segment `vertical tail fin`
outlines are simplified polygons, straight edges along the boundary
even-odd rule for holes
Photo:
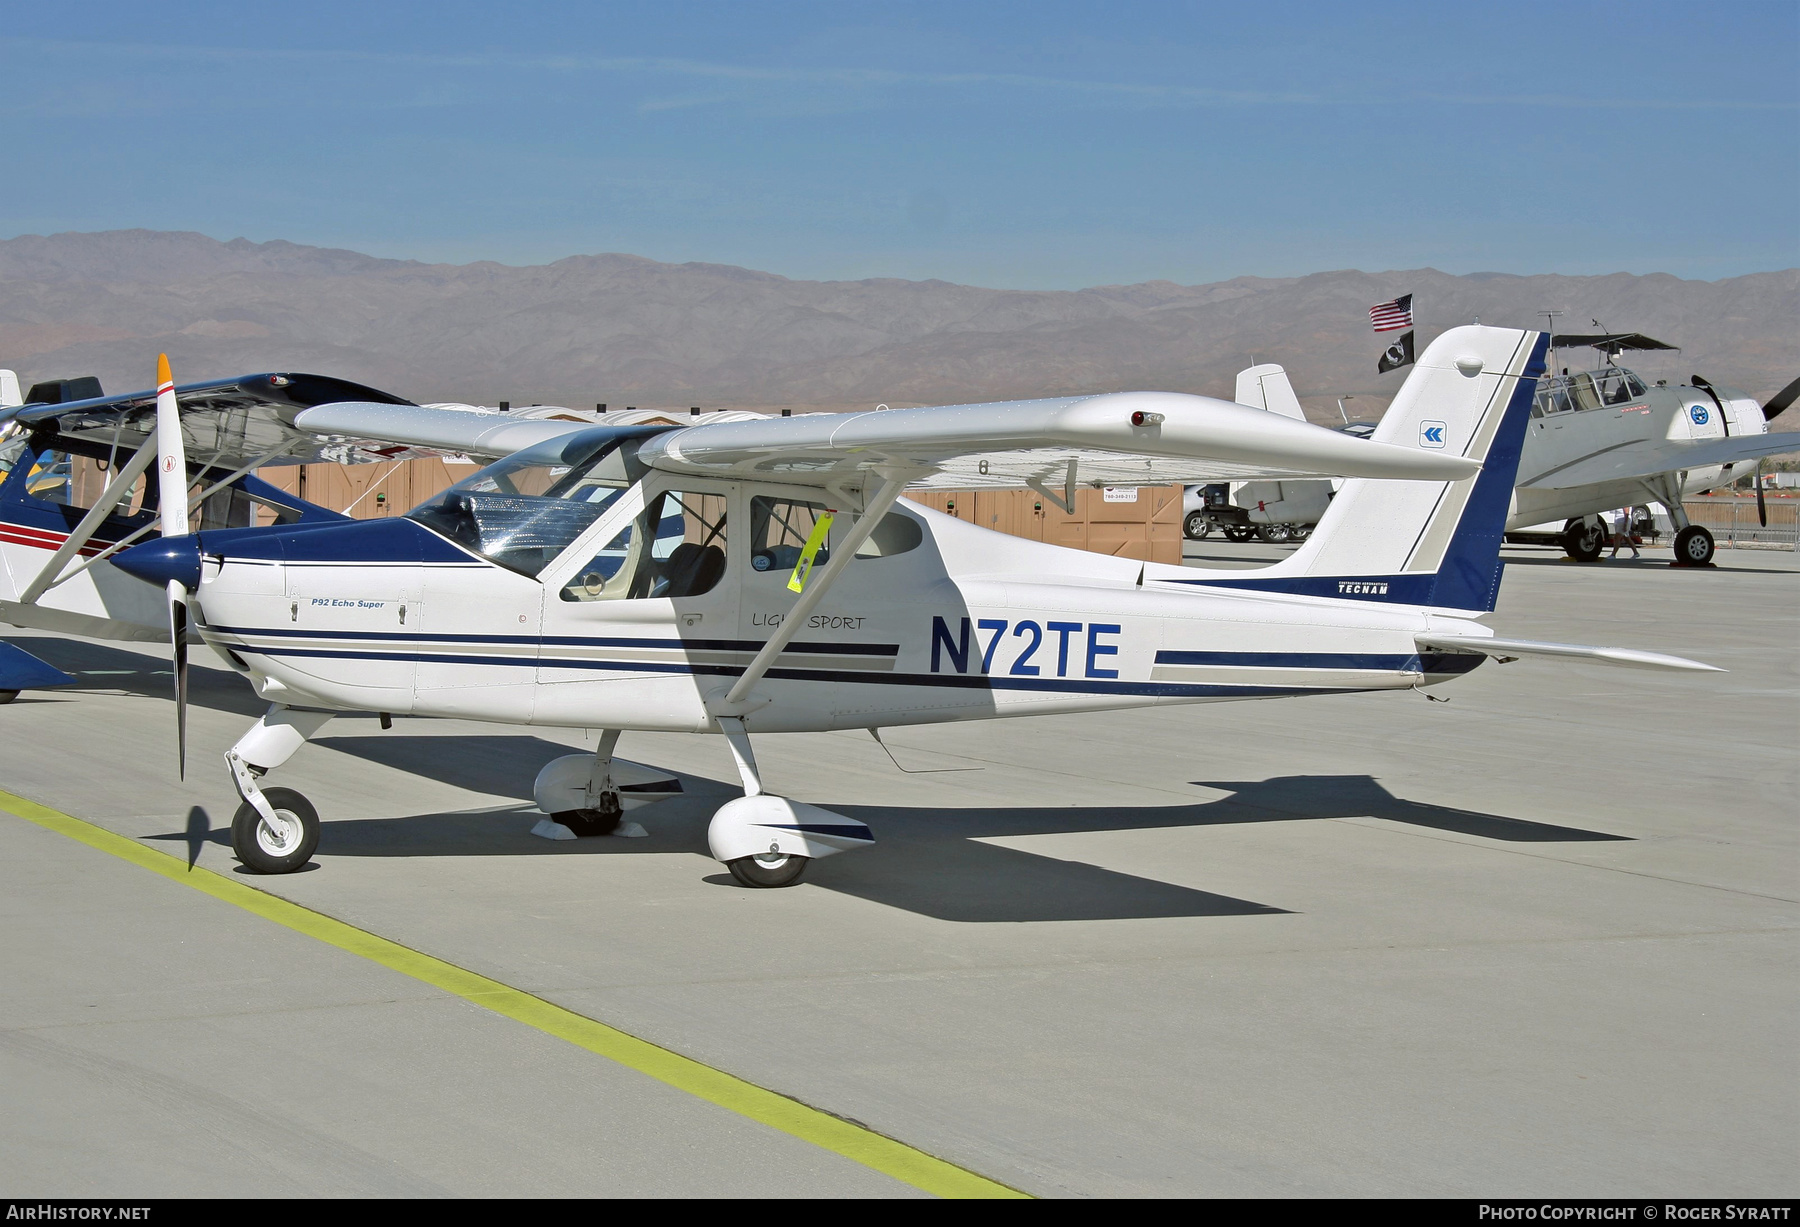
[[[1277,364],[1262,364],[1248,368],[1237,374],[1234,400],[1238,403],[1275,413],[1302,421],[1306,418],[1283,367]]]
[[[1500,576],[1499,550],[1537,378],[1543,374],[1548,338],[1545,333],[1477,326],[1453,328],[1434,341],[1421,357],[1373,435],[1374,441],[1450,452],[1481,460],[1484,469],[1473,478],[1449,483],[1346,480],[1305,546],[1251,578],[1210,577],[1193,581],[1235,587],[1484,611],[1494,608]]]

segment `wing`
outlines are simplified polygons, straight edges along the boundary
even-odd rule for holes
[[[301,412],[294,425],[338,447],[368,451],[396,448],[437,455],[450,454],[499,458],[567,434],[599,426],[679,425],[683,419],[648,410],[597,412],[540,406],[511,413],[478,407],[362,402],[327,403]],[[765,416],[738,410],[701,414],[699,422],[760,420]]]
[[[393,408],[409,403],[382,391],[344,380],[301,373],[271,373],[180,386],[176,390],[185,446],[190,459],[232,469],[254,460],[275,466],[327,460],[343,463],[402,458],[406,450],[335,446],[294,425],[297,417],[313,405],[352,400]],[[155,431],[155,391],[142,392],[53,405],[24,405],[0,416],[33,429],[53,428],[61,436],[134,451]]]
[[[1800,451],[1800,430],[1690,442],[1675,440],[1631,442],[1576,460],[1519,482],[1520,488],[1559,489],[1754,460],[1774,454]]]
[[[430,454],[457,453],[496,459],[596,424],[590,421],[528,419],[500,413],[415,405],[355,401],[322,405],[297,414],[294,425],[333,445],[345,448],[404,447]]]
[[[660,434],[644,442],[638,458],[666,471],[829,485],[881,466],[916,471],[914,487],[971,488],[1067,485],[1150,485],[1256,476],[1296,477],[1326,475],[1452,481],[1477,473],[1480,464],[1462,457],[1363,440],[1268,412],[1210,398],[1173,393],[1135,392],[1039,400],[843,414],[816,414],[703,424]]]

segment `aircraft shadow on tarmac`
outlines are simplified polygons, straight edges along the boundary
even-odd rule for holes
[[[173,702],[172,670],[168,659],[145,652],[51,636],[32,636],[8,641],[77,679],[77,686],[25,692],[18,701],[56,699],[77,700],[81,690],[116,691]],[[258,698],[242,677],[222,668],[204,667],[200,657],[211,657],[206,649],[193,649],[198,667],[189,667],[189,701],[193,706],[240,714],[254,720],[269,708],[268,701]],[[172,727],[173,716],[157,716]]]
[[[1349,818],[1375,818],[1513,843],[1613,841],[1628,837],[1395,798],[1373,776],[1284,776],[1265,781],[1195,783],[1231,794],[1216,800],[1167,807],[915,808],[848,805],[823,796],[811,799],[874,827],[876,848],[810,866],[806,880],[815,886],[947,921],[995,923],[1283,914],[1287,909],[986,842],[993,838]],[[320,857],[706,854],[706,825],[719,803],[737,794],[736,786],[701,776],[682,775],[684,795],[638,812],[649,837],[544,841],[527,834],[540,816],[529,800],[530,784],[541,766],[572,748],[526,735],[415,736],[319,738],[316,745],[493,796],[521,799],[489,810],[325,821],[320,846]],[[229,843],[228,831],[211,829],[204,811],[195,808],[185,831],[156,838],[187,843],[190,862],[204,842]],[[730,876],[718,873],[705,880],[736,888]]]
[[[1527,556],[1509,555],[1504,558],[1506,566],[1568,568],[1574,571],[1592,574],[1604,568],[1614,569],[1664,571],[1674,569],[1687,571],[1698,570],[1714,573],[1728,573],[1740,575],[1766,575],[1780,577],[1792,572],[1769,567],[1736,566],[1716,561],[1702,568],[1674,568],[1669,557],[1613,558],[1609,557],[1588,563],[1579,562],[1563,554],[1545,554],[1541,556]]]

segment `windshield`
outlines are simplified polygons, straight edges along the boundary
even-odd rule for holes
[[[598,428],[538,445],[487,467],[414,509],[407,517],[510,569],[534,577],[589,527],[646,471],[634,458],[643,439],[659,430]]]

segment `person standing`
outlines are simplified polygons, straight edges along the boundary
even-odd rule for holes
[[[1608,558],[1616,558],[1622,545],[1630,548],[1633,559],[1641,558],[1641,553],[1632,534],[1632,509],[1628,507],[1614,513],[1612,520],[1613,537],[1612,542],[1612,551]]]

